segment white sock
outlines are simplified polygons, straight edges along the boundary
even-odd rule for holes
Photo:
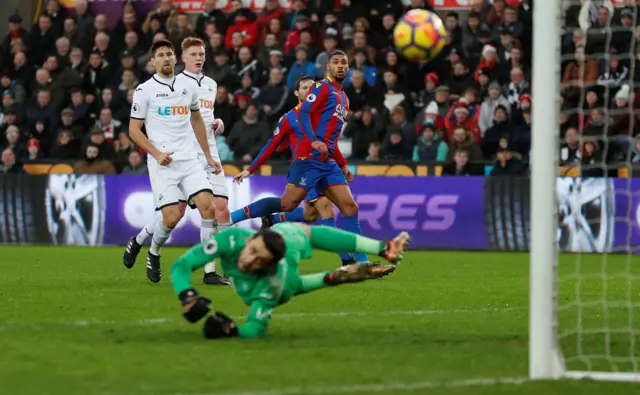
[[[159,221],[156,225],[153,233],[151,245],[149,252],[154,255],[159,256],[160,248],[168,239],[172,230],[165,227],[162,221]]]
[[[149,236],[152,236],[154,231],[157,224],[162,221],[162,215],[161,211],[157,211],[151,220],[144,226],[140,232],[136,237],[136,241],[139,245],[143,245]]]
[[[208,240],[217,233],[217,229],[214,226],[214,220],[207,220],[203,219],[200,231],[200,238],[203,243]],[[215,265],[215,261],[207,263],[204,267],[204,272],[208,274],[209,273],[215,273],[216,270]]]
[[[228,229],[232,226],[232,224],[231,222],[221,223],[219,221],[218,226],[218,231],[220,232],[224,231]]]

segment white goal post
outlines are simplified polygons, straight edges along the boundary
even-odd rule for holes
[[[558,320],[558,297],[560,284],[558,280],[559,251],[558,246],[558,199],[557,195],[558,159],[560,135],[559,131],[561,48],[560,42],[563,6],[562,0],[545,0],[535,2],[533,18],[532,90],[534,99],[532,110],[531,189],[530,292],[529,343],[529,377],[534,380],[565,379],[587,379],[611,381],[640,381],[637,346],[633,338],[637,337],[640,345],[640,325],[633,327],[634,319],[630,313],[628,334],[631,338],[631,349],[628,358],[630,362],[627,369],[612,369],[608,371],[597,368],[591,370],[572,370],[566,366],[560,339],[562,322]],[[640,305],[640,288],[634,288],[634,295],[637,301],[627,300],[630,310]],[[610,328],[598,328],[598,334],[602,334],[605,343],[611,341],[606,337],[615,331]],[[578,314],[593,314],[594,309],[578,310]],[[607,257],[605,252],[602,258],[605,268]],[[635,259],[628,251],[630,264]],[[603,358],[612,358],[607,350]],[[638,278],[629,275],[629,282]],[[606,279],[604,288],[602,292],[606,294]],[[601,302],[608,303],[604,296]],[[581,261],[577,253],[575,260]],[[639,259],[633,264],[640,265]],[[604,268],[602,275],[607,276]],[[578,295],[577,302],[582,303]],[[590,355],[585,355],[587,361]],[[628,298],[632,296],[630,290]]]

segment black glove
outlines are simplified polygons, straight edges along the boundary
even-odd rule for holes
[[[207,298],[199,296],[197,291],[194,289],[189,289],[178,294],[183,307],[183,315],[186,320],[192,323],[195,323],[207,315],[211,309],[212,301]]]
[[[213,339],[225,337],[233,337],[238,336],[238,329],[233,320],[221,312],[217,312],[208,317],[205,322],[203,328],[203,333],[206,339]]]

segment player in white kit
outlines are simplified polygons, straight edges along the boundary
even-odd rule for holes
[[[151,185],[157,207],[162,212],[162,221],[158,221],[153,233],[151,247],[147,256],[147,276],[151,282],[159,282],[161,278],[160,261],[160,248],[169,237],[171,231],[181,219],[180,200],[184,200],[184,196],[197,207],[203,219],[203,232],[212,233],[210,224],[215,220],[215,211],[211,184],[197,151],[193,149],[193,134],[197,140],[208,164],[213,168],[215,173],[221,173],[221,165],[211,157],[205,125],[200,110],[198,86],[194,81],[185,79],[178,80],[174,75],[176,60],[173,44],[165,39],[152,44],[151,52],[156,71],[152,78],[137,87],[134,94],[130,120],[129,133],[134,142],[148,153],[148,165]],[[125,261],[125,266],[130,269],[135,261]],[[144,124],[147,136],[141,130]]]
[[[205,58],[205,47],[203,41],[195,37],[187,37],[181,44],[185,71],[175,76],[178,83],[187,82],[197,83],[200,103],[200,111],[205,124],[211,155],[216,162],[220,162],[219,155],[214,136],[224,133],[224,124],[222,120],[214,118],[214,105],[217,92],[217,83],[212,79],[203,75],[202,70]],[[193,143],[193,149],[198,155],[209,178],[214,198],[215,222],[204,221],[201,230],[202,242],[212,235],[231,227],[230,216],[228,208],[228,191],[223,171],[216,173],[212,167],[208,164],[194,134]],[[158,222],[162,220],[162,216],[158,214],[140,231],[138,235],[130,239],[124,252],[123,259],[127,267],[132,266],[144,242],[153,234]],[[211,262],[205,266],[205,272],[203,282],[210,285],[229,285],[228,281],[216,273],[215,262]],[[178,206],[182,217],[186,210],[187,203],[194,209],[193,201],[187,202],[188,196],[182,196]]]

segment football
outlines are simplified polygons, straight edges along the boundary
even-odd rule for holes
[[[416,9],[408,12],[399,20],[394,30],[394,43],[398,53],[408,60],[413,61],[429,61],[438,55],[446,43],[447,30],[442,20],[437,14],[421,9]]]

